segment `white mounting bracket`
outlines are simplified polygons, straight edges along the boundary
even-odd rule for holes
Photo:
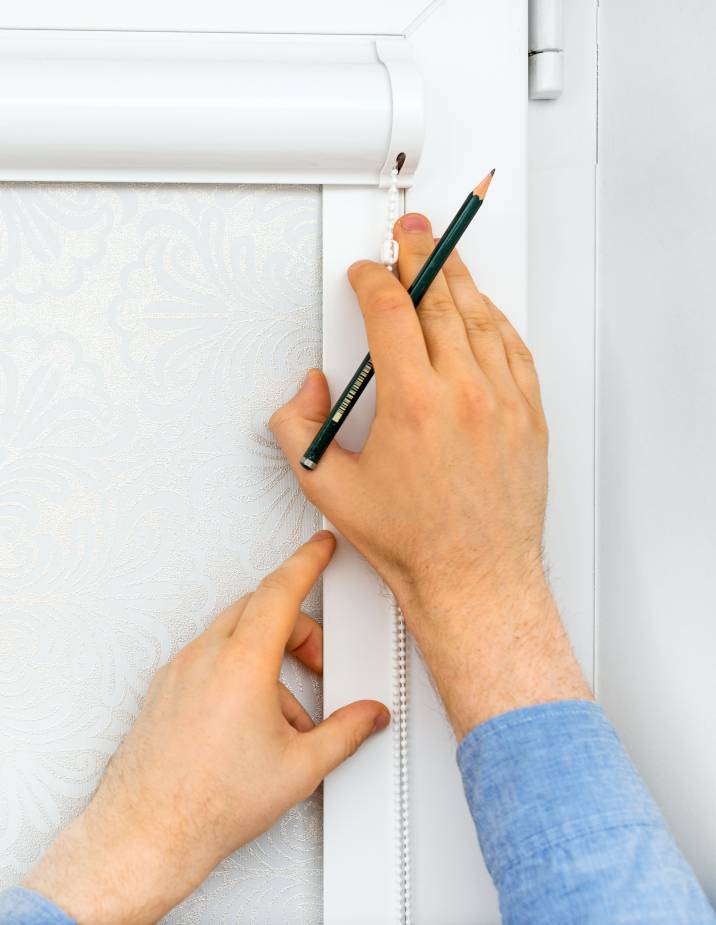
[[[529,0],[529,97],[534,100],[555,100],[561,95],[563,88],[563,7],[562,0]]]
[[[399,187],[410,186],[422,150],[424,130],[424,109],[423,88],[420,73],[414,61],[409,43],[402,38],[384,38],[376,40],[376,54],[387,70],[390,82],[393,105],[391,132],[385,161],[380,173],[379,184],[385,188],[390,184],[390,174],[400,154],[404,154],[397,182]]]

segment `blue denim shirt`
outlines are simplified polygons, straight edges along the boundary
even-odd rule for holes
[[[465,790],[486,864],[498,889],[503,925],[688,925],[715,925],[716,917],[692,871],[672,839],[662,817],[600,706],[586,701],[565,701],[512,711],[476,727],[462,742],[457,753]]]
[[[471,731],[459,746],[458,758],[467,797],[486,863],[498,890],[504,925],[716,925],[716,917],[693,873],[673,841],[660,814],[599,705],[581,701],[565,701],[517,710],[494,718]],[[43,897],[19,887],[0,894],[0,925],[76,925],[67,915]]]

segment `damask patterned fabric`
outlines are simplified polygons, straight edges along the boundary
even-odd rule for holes
[[[94,790],[105,764],[135,716],[153,671],[203,628],[219,609],[249,589],[318,525],[317,513],[307,505],[265,425],[271,411],[294,390],[307,367],[320,363],[320,192],[319,188],[2,184],[0,199],[0,887],[15,883]],[[320,923],[321,916],[322,822],[319,796],[290,812],[273,830],[220,865],[202,888],[167,918],[170,923]],[[287,660],[283,678],[315,716],[320,710],[320,685],[294,662]]]

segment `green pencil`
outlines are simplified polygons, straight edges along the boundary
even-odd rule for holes
[[[482,204],[494,173],[494,168],[467,197],[407,291],[416,308]],[[369,352],[331,410],[328,417],[314,438],[300,461],[302,467],[309,470],[315,469],[323,454],[337,433],[375,372]]]

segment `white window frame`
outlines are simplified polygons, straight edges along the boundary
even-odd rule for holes
[[[54,30],[88,31],[87,41],[104,42],[114,32],[251,33],[272,36],[318,35],[360,41],[388,35],[408,42],[424,78],[427,121],[422,154],[414,184],[404,191],[403,207],[428,213],[438,233],[446,224],[465,195],[493,165],[498,170],[490,202],[460,247],[480,283],[525,332],[527,324],[527,0],[506,0],[498,4],[472,0],[398,0],[391,4],[370,0],[354,5],[315,0],[299,4],[277,0],[253,6],[210,0],[202,4],[130,1],[112,8],[86,0],[37,0],[0,12],[0,38],[16,29],[36,31],[38,46]],[[411,788],[416,836],[412,847],[417,923],[494,923],[498,920],[493,890],[482,863],[461,790],[454,758],[454,742],[421,661],[411,653],[411,730],[421,725],[411,762]],[[326,781],[324,812],[324,888],[326,925],[380,925],[395,922],[396,850],[394,825],[392,740],[389,732],[374,739]],[[310,175],[298,175],[288,155],[284,168],[254,182],[317,182],[323,186],[322,260],[323,270],[324,366],[333,394],[340,390],[366,348],[362,323],[344,269],[359,256],[375,257],[382,233],[386,200],[377,183],[319,167]],[[327,712],[353,699],[366,697],[391,702],[391,601],[374,574],[346,541],[339,538],[338,552],[324,579],[325,674],[323,703]],[[374,400],[368,394],[358,406],[340,435],[347,445],[359,446],[369,426]],[[152,175],[154,181],[252,182],[245,177],[184,169],[170,176]],[[44,175],[49,179],[96,180],[102,177],[63,172],[59,165]],[[23,178],[6,174],[0,180]],[[99,57],[97,79],[102,80]]]

